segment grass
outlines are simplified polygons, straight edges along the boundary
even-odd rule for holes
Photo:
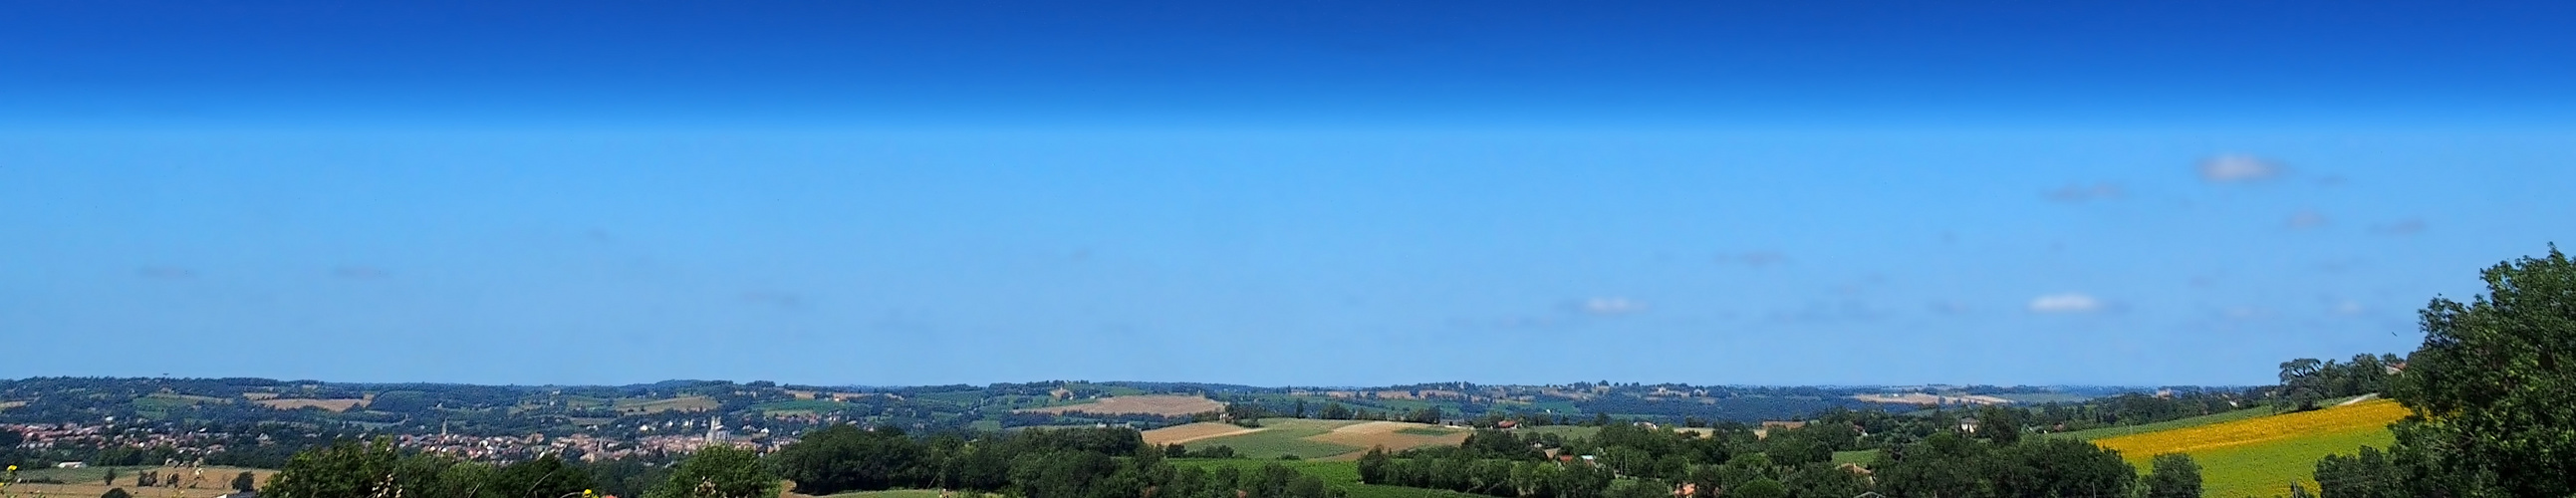
[[[1427,436],[1444,436],[1454,434],[1461,430],[1432,427],[1410,427],[1395,431],[1396,433],[1401,434]]]
[[[1342,491],[1346,498],[1472,498],[1481,496],[1441,490],[1366,484],[1360,482],[1355,462],[1294,461],[1245,459],[1168,459],[1174,466],[1195,467],[1211,471],[1218,467],[1232,467],[1247,473],[1261,469],[1264,465],[1277,464],[1323,480],[1328,487]]]
[[[1335,421],[1296,419],[1264,419],[1263,430],[1246,434],[1202,439],[1185,443],[1185,447],[1195,450],[1223,445],[1230,447],[1239,455],[1250,458],[1269,459],[1290,455],[1308,459],[1327,457],[1365,450],[1357,447],[1303,439],[1329,432],[1335,428],[1358,423],[1354,421]]]
[[[1863,466],[1871,465],[1878,457],[1879,450],[1838,451],[1833,453],[1831,463],[1837,465],[1848,463]]]
[[[1588,439],[1594,437],[1600,431],[1599,427],[1567,425],[1552,425],[1550,426],[1525,426],[1514,430],[1525,435],[1534,434],[1556,434],[1565,439],[1583,438]]]
[[[2273,496],[2287,493],[2288,483],[2297,482],[2311,490],[2316,489],[2312,476],[2315,463],[2326,454],[2351,454],[2364,445],[2385,447],[2394,441],[2386,426],[2408,413],[2393,401],[2379,400],[2315,411],[2269,416],[2093,440],[2098,445],[2121,452],[2123,457],[2145,473],[2152,455],[2175,452],[2190,454],[2202,468],[2207,496]]]
[[[936,490],[899,489],[895,490],[866,491],[848,492],[830,495],[825,498],[939,498],[942,494]],[[957,493],[958,496],[963,496],[969,493]]]

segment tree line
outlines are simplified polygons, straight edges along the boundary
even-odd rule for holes
[[[993,493],[1032,498],[1335,498],[1337,494],[1320,479],[1274,464],[1248,471],[1227,467],[1211,470],[1168,463],[1162,449],[1144,445],[1140,432],[1125,428],[1030,429],[1006,432],[945,432],[917,438],[891,426],[865,429],[844,423],[810,431],[800,440],[766,456],[727,446],[710,446],[669,467],[611,461],[585,465],[551,455],[502,465],[463,461],[441,455],[399,451],[387,439],[368,442],[345,441],[296,454],[267,486],[266,494],[280,498],[334,498],[424,496],[479,498],[562,498],[594,492],[651,498],[768,498],[778,495],[781,480],[793,482],[794,492],[818,496],[845,492],[911,488]]]

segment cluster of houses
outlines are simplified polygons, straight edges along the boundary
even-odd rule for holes
[[[59,447],[78,447],[103,448],[122,447],[140,449],[171,447],[182,457],[198,457],[223,451],[226,442],[233,439],[231,434],[200,431],[190,432],[175,432],[149,427],[123,427],[106,424],[54,423],[50,424],[0,424],[0,430],[16,431],[25,436],[20,447],[34,449],[47,449]]]

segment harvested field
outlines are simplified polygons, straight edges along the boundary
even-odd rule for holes
[[[1156,446],[1187,443],[1195,440],[1244,434],[1261,430],[1257,428],[1247,428],[1224,423],[1210,422],[1200,422],[1156,429],[1142,432],[1146,444]]]
[[[279,398],[281,396],[276,393],[244,393],[243,397],[250,400],[256,401],[260,401]]]
[[[364,405],[365,400],[357,399],[267,399],[254,402],[269,408],[283,410],[291,410],[309,407],[318,408],[333,412],[343,412]]]
[[[1310,440],[1360,448],[1385,447],[1391,452],[1431,445],[1458,445],[1465,441],[1472,431],[1460,429],[1452,429],[1424,424],[1401,422],[1375,421],[1338,427],[1323,434],[1306,437]],[[1329,459],[1356,458],[1365,451],[1333,456]]]
[[[27,402],[23,401],[9,401],[5,402],[0,402],[0,410],[3,410],[20,407],[27,405]]]
[[[263,484],[275,471],[222,467],[205,467],[201,479],[196,474],[196,469],[177,467],[116,467],[118,478],[114,486],[104,485],[101,480],[106,472],[104,468],[58,469],[31,469],[20,472],[22,478],[60,480],[63,484],[21,482],[7,486],[9,494],[20,497],[71,498],[96,498],[111,489],[122,488],[136,496],[166,494],[174,487],[136,488],[136,480],[141,472],[150,471],[166,476],[180,476],[181,487],[177,488],[189,496],[211,496],[230,491],[229,483],[240,472],[249,471]]]
[[[1138,396],[1116,396],[1101,398],[1092,403],[1020,410],[1017,412],[1063,414],[1076,412],[1108,415],[1121,414],[1146,414],[1164,416],[1184,416],[1197,413],[1224,410],[1224,404],[1199,396],[1159,395],[1142,395]]]

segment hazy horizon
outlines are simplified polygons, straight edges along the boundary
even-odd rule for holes
[[[0,54],[0,313],[0,339],[23,353],[0,376],[171,376],[506,384],[627,384],[691,378],[824,385],[897,385],[1127,379],[1271,386],[1602,381],[1718,385],[2264,385],[2284,360],[2413,351],[2424,302],[2477,295],[2479,269],[2575,240],[2575,144],[2576,6],[2179,2],[2153,5],[1893,5],[1843,2],[1403,5],[1382,3],[1025,5],[1004,3],[496,4],[79,2],[0,5]]]

